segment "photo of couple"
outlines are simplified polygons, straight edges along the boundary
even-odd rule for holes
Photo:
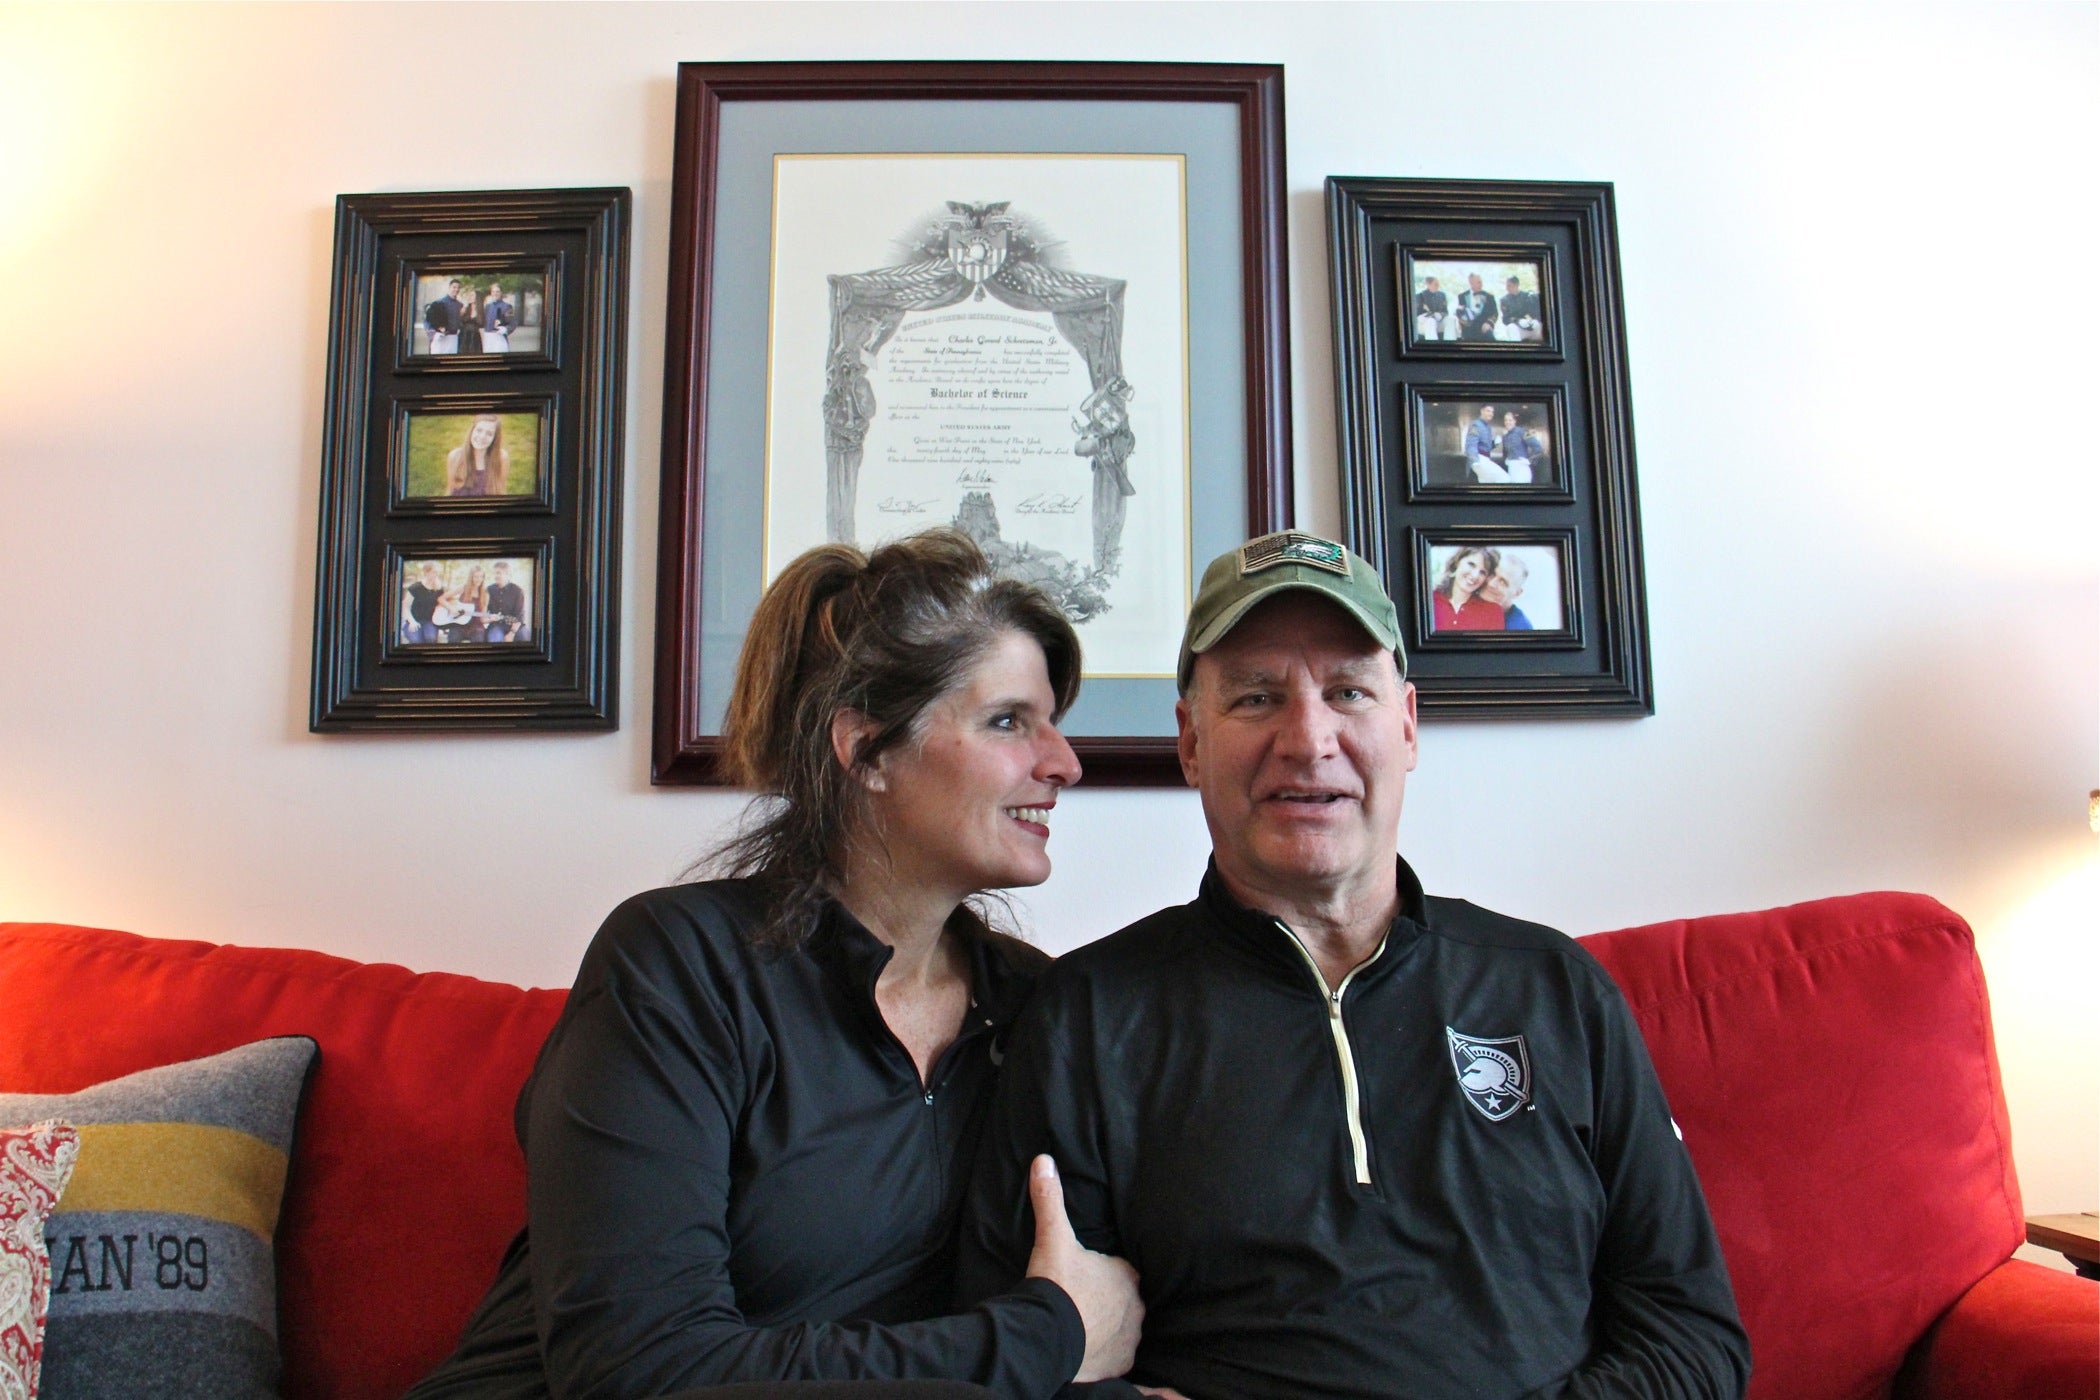
[[[408,416],[401,496],[405,500],[450,499],[533,495],[538,483],[542,415],[538,412],[424,413],[411,411]]]
[[[1409,259],[1409,299],[1402,320],[1411,323],[1415,342],[1461,342],[1541,345],[1546,340],[1540,263],[1444,259]]]
[[[492,559],[404,559],[398,621],[400,640],[405,644],[524,643],[532,641],[531,592],[533,561],[530,557],[504,557]]]
[[[411,351],[412,355],[534,354],[542,350],[546,276],[540,273],[463,273],[416,276]]]
[[[1560,548],[1552,545],[1432,545],[1428,552],[1428,568],[1435,581],[1431,589],[1432,633],[1467,632],[1561,632],[1566,626],[1561,587]]]

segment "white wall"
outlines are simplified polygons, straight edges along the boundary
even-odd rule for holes
[[[1888,8],[1530,5],[479,5],[0,8],[0,917],[94,922],[167,936],[298,945],[538,984],[565,983],[599,914],[625,892],[669,879],[723,827],[732,798],[647,785],[656,482],[675,61],[682,59],[1037,57],[1282,61],[1287,72],[1297,473],[1301,522],[1338,526],[1321,180],[1327,173],[1614,180],[1620,209],[1659,714],[1637,722],[1429,725],[1402,843],[1431,886],[1579,931],[1883,886],[1927,890],[1967,914],[1983,936],[2030,1209],[2089,1209],[2100,1196],[2099,873],[2082,809],[2100,734],[2092,160],[2100,10],[2091,5]],[[568,185],[635,187],[621,730],[601,737],[317,737],[305,732],[332,201],[337,192]],[[1191,891],[1207,846],[1192,795],[1081,790],[1060,809],[1057,877],[1029,900],[1043,941],[1064,948]],[[502,53],[505,82],[462,94],[442,56]]]

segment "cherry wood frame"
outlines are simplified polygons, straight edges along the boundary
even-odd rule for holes
[[[665,372],[652,781],[663,785],[722,784],[720,735],[707,732],[700,717],[705,497],[711,306],[720,128],[724,104],[743,101],[932,100],[972,103],[1070,102],[1227,104],[1237,113],[1244,340],[1247,535],[1292,523],[1282,69],[1280,65],[1060,62],[870,62],[688,63],[679,66]],[[1179,785],[1181,777],[1172,736],[1071,733],[1089,782],[1098,785]],[[1162,714],[1174,699],[1170,681],[1160,683]],[[1196,486],[1217,464],[1195,463]]]

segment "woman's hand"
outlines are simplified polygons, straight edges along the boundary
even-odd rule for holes
[[[1077,1306],[1085,1329],[1086,1351],[1074,1380],[1082,1383],[1122,1376],[1133,1363],[1144,1309],[1137,1292],[1137,1272],[1127,1261],[1087,1250],[1076,1238],[1065,1211],[1062,1187],[1052,1158],[1039,1154],[1030,1164],[1029,1192],[1035,1220],[1034,1246],[1026,1267],[1027,1276],[1046,1278],[1061,1287]]]

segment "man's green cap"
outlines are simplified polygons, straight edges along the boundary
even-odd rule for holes
[[[1288,530],[1259,537],[1214,559],[1206,569],[1189,615],[1180,652],[1177,676],[1179,693],[1187,693],[1196,656],[1213,648],[1259,603],[1281,592],[1300,589],[1318,593],[1341,605],[1382,647],[1392,650],[1402,678],[1407,671],[1396,610],[1373,567],[1343,545],[1302,531]]]

